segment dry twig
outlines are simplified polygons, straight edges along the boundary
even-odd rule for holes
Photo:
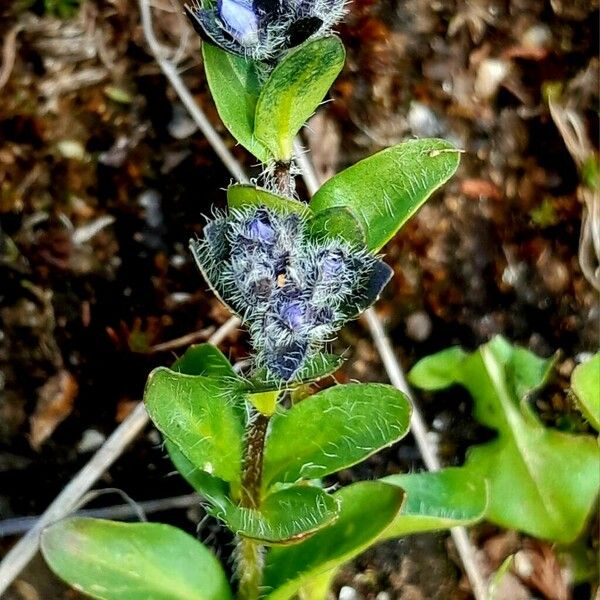
[[[590,188],[583,182],[578,189],[584,205],[582,212],[579,252],[579,260],[582,271],[586,279],[600,292],[600,192],[597,187]],[[576,110],[562,105],[552,98],[549,101],[549,108],[551,116],[564,141],[567,148],[578,168],[581,171],[588,160],[595,160],[595,155],[592,145],[587,136],[583,119]]]
[[[0,90],[5,86],[9,79],[14,66],[16,55],[16,44],[17,36],[23,28],[22,24],[17,24],[11,28],[6,35],[2,50],[2,63],[0,67]]]
[[[73,516],[123,520],[138,516],[140,509],[145,515],[175,509],[188,508],[200,504],[200,497],[195,493],[185,495],[138,502],[133,506],[131,502],[105,507],[77,510]],[[0,522],[0,538],[23,534],[30,530],[40,518],[39,516],[27,516],[6,519]]]

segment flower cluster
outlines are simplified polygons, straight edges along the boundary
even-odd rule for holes
[[[285,381],[292,379],[309,357],[347,320],[354,317],[375,300],[391,276],[391,270],[387,265],[364,250],[355,248],[341,239],[316,239],[310,236],[306,217],[293,213],[279,213],[264,207],[251,207],[217,216],[206,225],[204,240],[190,240],[191,250],[202,272],[217,294],[249,327],[259,366],[266,366],[271,374]]]
[[[286,50],[292,48],[313,37],[326,35],[344,14],[344,0],[215,0],[202,0],[201,4],[196,0],[193,5],[185,7],[187,14],[198,33],[207,41],[221,47],[229,52],[256,60],[269,60]]]

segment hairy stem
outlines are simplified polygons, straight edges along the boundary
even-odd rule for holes
[[[294,180],[291,173],[291,162],[278,161],[275,164],[273,172],[273,183],[279,193],[284,196],[289,197],[293,197],[294,193]]]
[[[263,548],[256,542],[247,538],[239,538],[236,553],[238,580],[238,592],[237,596],[239,600],[258,600],[260,587],[262,581],[263,561]]]
[[[246,433],[246,444],[242,477],[242,485],[240,505],[246,508],[259,508],[261,500],[261,492],[264,446],[269,421],[269,417],[259,412],[255,412],[249,422]],[[239,537],[236,553],[238,581],[238,599],[243,600],[258,600],[263,568],[263,547],[255,541],[243,537]]]
[[[249,423],[246,434],[246,447],[242,477],[241,506],[248,508],[258,508],[260,504],[260,492],[262,476],[264,444],[269,421],[269,417],[258,412],[256,412]]]

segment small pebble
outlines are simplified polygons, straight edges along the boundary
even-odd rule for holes
[[[82,161],[86,158],[86,153],[85,149],[82,144],[77,140],[69,139],[65,139],[58,142],[56,146],[59,152],[64,158]]]
[[[359,600],[359,596],[356,590],[349,586],[343,586],[340,590],[338,598],[341,600]]]
[[[430,107],[417,101],[411,102],[409,111],[407,116],[409,125],[413,134],[419,137],[434,137],[442,134],[443,128],[439,119]]]
[[[176,306],[184,304],[190,302],[192,298],[192,294],[185,292],[174,292],[168,296],[167,301],[171,306]]]
[[[593,353],[589,352],[580,352],[582,353],[578,353],[575,357],[575,360],[577,364],[584,363],[588,361],[593,357]]]
[[[138,198],[138,202],[145,212],[145,220],[149,227],[155,228],[160,227],[163,223],[163,215],[161,205],[161,196],[156,190],[148,189],[141,193]]]
[[[168,132],[173,138],[181,140],[190,137],[198,128],[195,122],[189,117],[185,108],[180,105],[176,105],[173,112],[173,116],[168,125]]]
[[[525,31],[522,37],[521,41],[524,46],[531,48],[550,48],[552,44],[552,33],[549,27],[544,24],[536,24]]]
[[[148,432],[147,437],[148,441],[152,444],[155,445],[159,445],[163,442],[162,441],[161,437],[157,430],[153,429]]]
[[[105,442],[106,436],[97,430],[95,429],[86,429],[83,434],[82,437],[77,446],[77,451],[82,454],[95,451]]]
[[[391,597],[389,593],[384,591],[380,592],[379,592],[376,597],[376,600],[391,600]]]
[[[175,254],[170,257],[169,261],[172,267],[177,268],[177,269],[182,268],[186,263],[187,265],[188,260],[186,257],[180,254]]]
[[[437,432],[442,432],[450,430],[453,422],[453,419],[451,414],[447,412],[443,412],[435,417],[432,422],[432,429]]]
[[[414,341],[421,342],[425,341],[431,334],[432,330],[432,323],[428,314],[424,311],[418,311],[408,316],[406,320],[406,332],[409,338],[413,339]]]
[[[513,564],[514,569],[517,575],[523,578],[527,578],[531,576],[534,571],[534,567],[530,558],[524,551],[520,551],[516,553]]]
[[[482,100],[490,100],[495,96],[501,84],[508,75],[510,68],[510,63],[504,60],[488,58],[482,61],[479,67],[474,86],[475,95]]]

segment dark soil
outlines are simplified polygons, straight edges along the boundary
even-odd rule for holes
[[[14,50],[15,62],[0,97],[0,519],[40,514],[139,400],[149,371],[185,350],[157,351],[154,346],[199,330],[205,338],[228,317],[199,275],[187,250],[187,240],[202,229],[205,214],[222,205],[230,177],[202,135],[196,131],[145,46],[135,3],[117,0],[86,3],[72,19],[61,21],[44,12],[42,2],[26,7],[22,1],[0,7],[5,69]],[[582,273],[578,259],[584,182],[548,109],[547,95],[555,88],[583,120],[592,150],[598,147],[598,6],[595,1],[483,0],[398,1],[356,0],[340,32],[349,51],[346,68],[305,136],[317,167],[324,177],[388,145],[413,137],[437,136],[449,139],[465,150],[458,175],[420,211],[384,250],[396,276],[378,307],[406,369],[423,356],[457,343],[472,349],[499,333],[545,357],[560,351],[556,381],[541,394],[537,407],[546,422],[568,428],[584,427],[565,395],[570,373],[580,356],[598,348],[599,297]],[[461,599],[470,597],[456,555],[446,535],[426,535],[391,543],[373,550],[344,569],[337,584],[341,598]],[[175,496],[191,491],[171,467],[155,431],[149,428],[102,478],[97,487],[120,488],[137,502]],[[457,390],[421,401],[446,464],[461,464],[467,447],[490,436],[471,419],[469,397]],[[338,379],[382,380],[386,377],[366,330],[358,321],[344,330],[335,346],[349,357]],[[411,438],[354,470],[340,474],[340,483],[423,467]],[[38,559],[25,573],[6,598],[57,600],[77,597],[54,581]],[[198,40],[192,35],[184,46],[182,68],[197,101],[233,147],[213,107],[199,61]],[[155,12],[163,43],[176,45],[188,26],[173,12]],[[151,517],[194,531],[202,516],[200,508],[159,513]],[[227,558],[231,540],[210,521],[200,531]],[[221,346],[235,361],[248,355],[247,338],[239,331]],[[475,539],[481,547],[501,533],[483,526]],[[232,148],[252,173],[256,165],[241,147]],[[519,585],[524,597],[554,597]],[[11,536],[0,539],[0,557],[17,539]],[[95,507],[122,502],[118,497],[101,496]],[[590,588],[582,586],[574,597],[585,597]]]

